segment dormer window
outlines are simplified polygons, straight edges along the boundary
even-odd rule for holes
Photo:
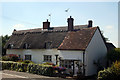
[[[52,42],[46,42],[45,44],[45,48],[48,49],[52,48],[51,47]]]
[[[9,44],[7,48],[10,49],[11,49],[15,46],[13,44]]]
[[[23,46],[24,49],[28,49],[29,45],[30,44],[25,43]]]

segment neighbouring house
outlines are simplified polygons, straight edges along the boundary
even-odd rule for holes
[[[112,43],[107,43],[109,42],[106,43],[107,49],[108,52],[116,48]]]
[[[97,73],[97,67],[94,63],[98,61],[98,60],[100,61],[102,66],[106,66],[106,58],[107,50],[106,43],[103,39],[103,37],[99,28],[100,27],[93,27],[92,24],[92,20],[89,20],[87,25],[75,25],[74,27],[74,19],[70,16],[71,17],[67,19],[68,25],[69,26],[57,27],[50,27],[50,23],[48,20],[45,22],[43,22],[43,28],[32,29],[26,30],[14,30],[9,40],[6,44],[5,47],[7,50],[7,54],[15,54],[19,55],[19,57],[25,60],[30,60],[36,63],[52,62],[52,63],[68,68],[66,69],[71,69],[73,72],[73,74],[77,74],[78,68],[76,63],[80,64],[82,66],[81,68],[81,72],[86,76],[88,76],[93,75]]]
[[[109,55],[109,51],[110,52],[116,48],[112,43],[106,43],[107,48],[107,52]],[[107,62],[107,66],[109,66],[109,67],[114,63],[112,61],[108,59]]]

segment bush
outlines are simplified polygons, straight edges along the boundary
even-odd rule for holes
[[[119,80],[120,80],[120,62],[115,61],[117,62],[113,63],[113,65],[112,66],[108,68],[103,70],[104,71],[99,71],[98,76],[98,80],[116,80],[114,79]]]
[[[113,62],[117,61],[115,60],[120,61],[120,48],[116,48],[108,52],[107,56],[108,60],[109,60]]]
[[[33,63],[33,62],[29,60],[25,60],[21,63],[27,63],[25,64]]]
[[[55,64],[54,63],[46,62],[42,64],[47,65],[51,65],[55,66]]]
[[[54,75],[53,71],[54,72],[52,65],[48,65],[38,64],[28,63],[30,64],[26,63],[24,63],[9,61],[1,61],[2,65],[2,69],[5,70],[3,69],[9,70],[13,70],[21,72],[27,72],[35,74],[44,75],[49,76],[53,76]]]
[[[28,72],[30,73],[42,75],[51,76],[53,75],[53,69],[51,65],[47,65],[39,64],[28,64],[27,71]]]
[[[2,61],[2,69],[4,70],[5,69],[9,70],[13,70],[21,72],[26,72],[27,70],[27,64],[23,63],[19,63],[10,61]]]
[[[3,62],[4,61],[18,61],[19,59],[18,55],[14,54],[8,54],[2,57]]]

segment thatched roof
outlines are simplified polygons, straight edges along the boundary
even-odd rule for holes
[[[12,45],[12,49],[24,49],[24,45],[27,44],[28,44],[27,50],[28,49],[46,49],[46,43],[50,43],[49,46],[50,49],[55,48],[57,48],[61,50],[65,50],[67,49],[74,50],[72,49],[77,50],[84,50],[88,45],[97,28],[98,27],[85,28],[88,26],[86,25],[80,25],[82,26],[77,25],[79,26],[74,26],[74,31],[70,31],[68,32],[66,27],[54,27],[53,30],[42,30],[41,28],[35,29],[26,30],[14,31],[11,37],[7,43],[6,42],[5,48],[10,48],[8,47],[11,43]]]

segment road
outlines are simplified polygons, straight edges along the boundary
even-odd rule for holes
[[[74,80],[72,79],[66,79],[55,77],[42,76],[42,75],[31,74],[26,72],[19,72],[13,71],[5,70],[0,72],[0,77],[2,77],[2,79],[0,80]]]

